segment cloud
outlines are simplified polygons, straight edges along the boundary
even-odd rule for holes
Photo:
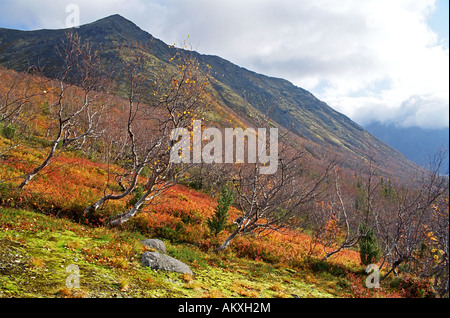
[[[449,50],[442,45],[449,42],[438,37],[428,25],[429,17],[436,8],[435,0],[314,0],[245,0],[195,0],[191,1],[179,0],[97,0],[63,0],[58,2],[47,0],[3,0],[0,5],[0,21],[3,26],[20,25],[29,29],[44,28],[62,28],[66,18],[65,7],[70,3],[79,4],[82,23],[87,23],[114,13],[121,14],[166,43],[179,45],[189,37],[192,47],[202,53],[218,55],[239,65],[264,74],[288,79],[296,85],[307,89],[336,109],[363,125],[373,121],[394,122],[400,125],[433,128],[449,127]]]

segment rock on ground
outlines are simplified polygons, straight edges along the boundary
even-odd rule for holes
[[[184,263],[174,258],[167,255],[156,252],[144,252],[141,257],[141,261],[143,265],[151,268],[157,270],[163,270],[168,271],[188,274],[193,275],[192,270]]]
[[[164,242],[158,239],[146,239],[140,242],[145,246],[152,248],[162,253],[166,254],[166,248]]]

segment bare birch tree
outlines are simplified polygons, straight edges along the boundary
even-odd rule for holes
[[[328,259],[328,258],[344,249],[350,248],[356,245],[359,241],[361,237],[366,234],[359,231],[360,227],[360,222],[355,220],[355,211],[349,207],[347,203],[344,200],[339,181],[339,174],[335,168],[335,181],[336,201],[329,204],[329,209],[328,214],[330,218],[328,218],[326,223],[331,226],[325,230],[329,235],[324,234],[324,238],[328,238],[323,243],[323,249],[325,253],[324,261]],[[343,239],[337,239],[338,234],[342,229],[344,234]],[[333,247],[332,251],[329,247]]]
[[[330,172],[335,164],[334,160],[328,163],[320,175],[314,178],[303,169],[304,162],[303,154],[299,152],[289,152],[283,150],[280,156],[277,173],[265,175],[259,173],[257,164],[247,164],[243,166],[233,180],[236,196],[235,202],[242,214],[235,222],[237,227],[217,250],[223,250],[227,248],[232,240],[238,235],[242,235],[250,233],[261,233],[265,231],[274,231],[295,226],[304,209],[309,209],[308,204],[312,204],[323,191],[322,186],[328,178]]]
[[[417,261],[417,255],[421,245],[425,241],[426,227],[436,227],[436,223],[432,223],[433,217],[433,206],[439,199],[448,193],[448,178],[439,175],[439,166],[427,171],[417,182],[417,185],[408,189],[400,189],[396,191],[396,195],[392,205],[388,206],[388,210],[378,211],[377,219],[377,235],[384,246],[383,257],[380,268],[387,266],[387,271],[381,279],[383,280],[392,273],[397,274],[400,265]]]
[[[40,110],[34,104],[34,98],[47,94],[45,88],[48,81],[37,76],[35,77],[28,74],[33,72],[31,68],[26,72],[19,73],[0,67],[0,80],[3,82],[0,88],[0,129],[0,133],[9,140],[9,144],[0,150],[0,157],[7,152],[19,146],[30,133],[29,125]]]
[[[182,166],[173,164],[170,160],[170,154],[174,141],[170,139],[172,130],[178,128],[192,128],[193,120],[199,116],[204,109],[206,101],[205,88],[207,84],[207,77],[199,72],[199,68],[197,60],[187,53],[179,54],[172,59],[170,69],[166,69],[154,78],[153,82],[149,83],[148,78],[143,78],[145,71],[141,69],[144,62],[145,48],[137,46],[132,48],[133,52],[127,51],[133,58],[129,58],[128,71],[128,98],[127,117],[123,123],[124,131],[127,136],[126,141],[121,147],[121,152],[116,157],[124,163],[125,173],[117,179],[122,186],[122,192],[116,194],[112,193],[106,194],[90,206],[85,209],[84,213],[93,213],[109,200],[119,200],[131,194],[141,184],[144,190],[142,195],[130,209],[106,221],[109,226],[118,226],[126,222],[136,215],[144,205],[178,182],[179,177],[184,170]],[[147,170],[146,177],[142,173],[143,169]]]
[[[121,47],[119,51],[120,56],[125,59],[128,54],[128,60],[124,71],[127,75],[127,86],[128,92],[127,105],[127,109],[120,109],[127,114],[126,119],[118,118],[112,118],[114,129],[110,126],[105,135],[105,139],[112,145],[108,152],[108,156],[113,156],[112,162],[117,163],[126,171],[122,174],[117,176],[117,182],[122,189],[122,193],[110,193],[106,194],[97,201],[84,210],[84,214],[93,213],[110,200],[119,200],[127,196],[136,188],[140,174],[148,163],[152,152],[158,144],[158,140],[151,142],[151,133],[146,135],[150,138],[147,142],[150,146],[143,152],[139,150],[136,138],[137,130],[139,130],[137,116],[142,117],[141,105],[145,94],[142,74],[143,54],[142,48],[138,47],[130,52],[126,47]],[[129,181],[126,187],[123,183],[127,179]]]
[[[99,59],[88,43],[82,43],[80,37],[74,33],[66,33],[67,36],[58,50],[59,55],[63,61],[63,66],[58,81],[58,86],[53,88],[50,94],[54,94],[56,102],[50,106],[54,121],[54,134],[49,151],[44,160],[27,174],[19,186],[19,189],[23,189],[34,177],[50,164],[57,151],[58,147],[62,150],[76,143],[84,143],[87,138],[99,137],[99,133],[97,130],[105,104],[100,98],[99,92],[105,82],[101,79]]]

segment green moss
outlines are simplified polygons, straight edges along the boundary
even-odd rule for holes
[[[319,275],[309,280],[304,278],[312,273],[298,272],[293,269],[238,257],[231,249],[219,253],[212,251],[205,251],[191,244],[174,244],[165,241],[168,254],[186,263],[194,272],[193,278],[181,274],[156,271],[143,267],[140,263],[140,255],[146,249],[139,243],[143,236],[139,233],[115,229],[95,228],[29,211],[0,208],[0,241],[2,248],[0,255],[0,297],[152,297],[279,297],[334,297],[343,295],[346,290],[346,285],[342,278],[333,277],[337,292],[330,291],[329,281]],[[66,286],[66,280],[69,274],[66,270],[70,264],[78,266],[80,277],[80,287],[72,290]]]

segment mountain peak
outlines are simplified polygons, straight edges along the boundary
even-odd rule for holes
[[[133,22],[127,19],[119,14],[115,14],[102,18],[90,24],[106,23],[104,22],[111,23],[124,23],[128,24],[135,25]]]
[[[114,14],[91,23],[87,24],[81,26],[78,32],[84,39],[98,43],[105,41],[105,37],[110,38],[108,39],[118,41],[122,40],[142,42],[145,43],[149,41],[153,38],[150,34],[140,28],[133,22],[118,14]]]
[[[88,24],[82,25],[81,28],[98,27],[106,28],[110,28],[112,27],[116,29],[126,30],[130,30],[134,31],[138,30],[142,32],[143,32],[138,26],[129,20],[118,14],[114,14],[114,15],[109,16]]]
[[[108,16],[102,19],[105,19],[103,20],[113,19],[118,20],[116,19],[121,20],[125,20],[130,21],[128,20],[119,14],[114,14],[109,16]]]

